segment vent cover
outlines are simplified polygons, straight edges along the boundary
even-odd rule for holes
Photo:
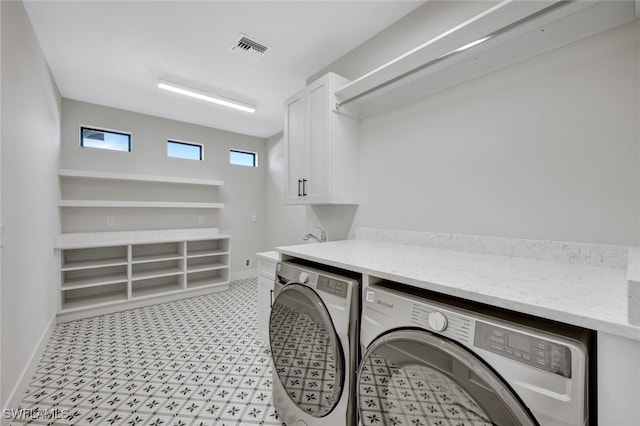
[[[250,60],[256,62],[261,59],[266,52],[270,48],[253,40],[252,40],[244,34],[240,34],[231,46],[229,50],[237,55]]]

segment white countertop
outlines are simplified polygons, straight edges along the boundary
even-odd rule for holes
[[[640,341],[640,327],[628,323],[627,281],[627,270],[507,256],[475,253],[357,239],[333,242],[277,247],[277,251],[283,254],[361,273],[487,304],[583,327]]]

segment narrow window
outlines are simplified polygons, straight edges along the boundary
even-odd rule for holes
[[[121,132],[84,127],[81,127],[80,144],[83,147],[87,147],[129,152],[131,151],[131,134]]]
[[[253,152],[249,152],[236,150],[230,150],[230,164],[245,166],[252,167],[257,167],[257,154]]]
[[[168,140],[167,143],[167,156],[169,157],[193,160],[203,161],[203,146],[199,144],[190,143],[178,141]]]

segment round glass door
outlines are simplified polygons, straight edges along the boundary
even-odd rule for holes
[[[302,410],[315,417],[323,417],[330,413],[338,402],[342,391],[344,380],[344,361],[343,354],[328,311],[319,296],[311,288],[295,283],[285,285],[274,301],[271,312],[269,328],[271,350],[276,373],[289,398]]]
[[[517,425],[530,426],[538,425],[529,412],[501,379],[475,355],[449,340],[425,331],[413,330],[400,330],[384,335],[373,342],[364,354],[358,376],[358,408],[361,421],[364,426],[401,425],[424,426],[430,425],[509,426]]]

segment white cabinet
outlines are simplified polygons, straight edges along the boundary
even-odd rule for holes
[[[356,204],[358,192],[358,122],[353,111],[346,113],[335,112],[335,90],[347,84],[348,80],[334,73],[328,73],[292,97],[285,102],[284,132],[286,159],[286,204]]]
[[[215,228],[157,231],[135,231],[65,234],[59,236],[57,246],[60,262],[60,296],[59,319],[72,319],[139,306],[149,303],[186,297],[227,289],[229,282],[229,252],[230,236],[219,234]]]
[[[276,267],[279,256],[277,252],[267,252],[263,253],[256,253],[259,260],[258,291],[258,305],[257,320],[259,333],[266,343],[269,339],[269,322],[270,314],[273,298],[273,293]]]

